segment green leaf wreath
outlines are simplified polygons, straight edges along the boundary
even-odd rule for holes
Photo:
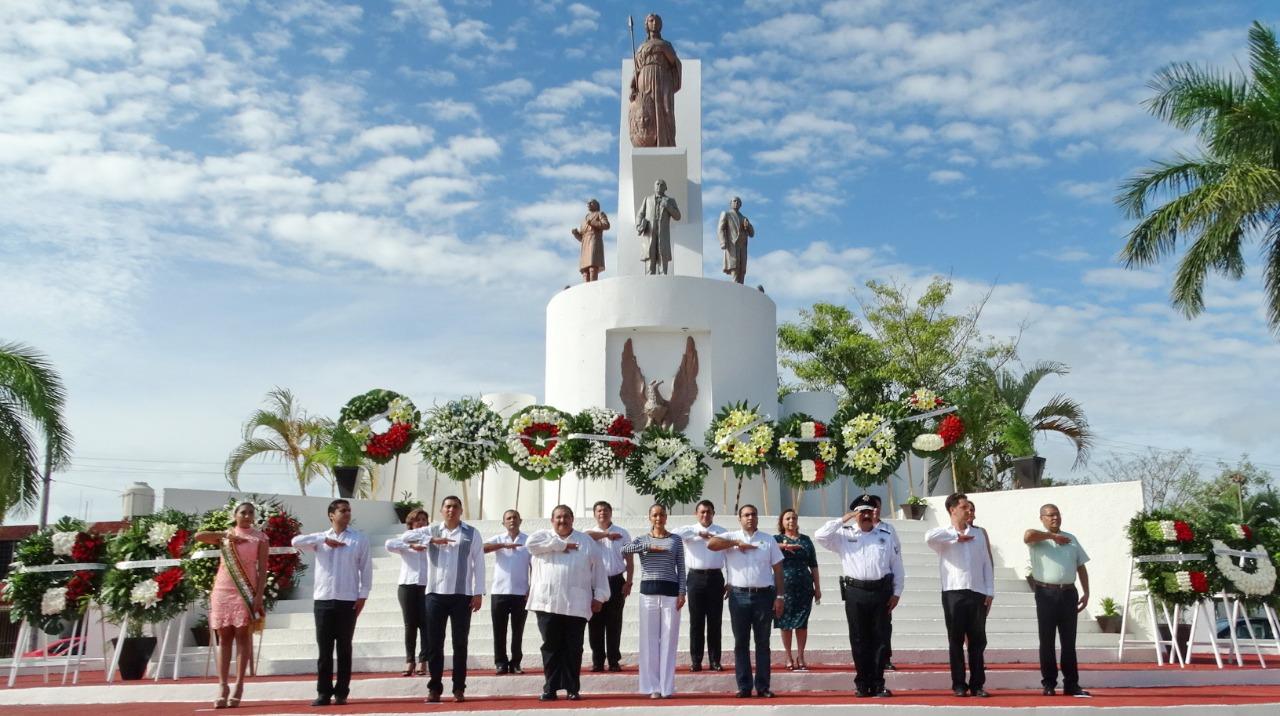
[[[420,412],[408,398],[396,392],[384,389],[373,389],[348,401],[340,411],[339,424],[361,441],[364,452],[368,458],[378,464],[386,464],[399,455],[409,451],[419,435]],[[381,414],[390,425],[386,431],[379,433],[373,430],[371,422],[376,423],[374,419]]]
[[[770,462],[785,484],[793,489],[807,489],[819,488],[829,484],[837,477],[836,463],[838,455],[838,447],[827,424],[803,413],[795,413],[779,423],[777,429],[777,448],[773,453]]]
[[[78,620],[100,588],[104,570],[87,570],[44,572],[26,572],[21,568],[63,564],[102,564],[105,554],[104,536],[89,532],[86,523],[70,517],[64,517],[54,525],[30,535],[18,544],[13,555],[14,563],[0,593],[0,600],[10,604],[9,616],[12,622],[25,621],[48,634],[59,634],[67,623]]]
[[[693,448],[689,439],[682,433],[656,425],[652,425],[644,430],[640,438],[640,446],[629,455],[625,463],[626,481],[638,494],[650,496],[658,503],[668,506],[691,502],[701,497],[704,483],[710,469],[699,452]]]
[[[419,441],[419,449],[424,459],[437,471],[452,480],[461,482],[481,474],[497,461],[505,434],[506,428],[500,415],[478,398],[465,397],[430,408],[422,425],[422,437]]]
[[[186,577],[196,522],[195,516],[167,508],[159,513],[136,518],[128,528],[112,537],[106,550],[110,563],[162,559],[180,560],[179,565],[133,569],[111,569],[105,577],[99,600],[105,608],[108,621],[118,624],[128,619],[130,635],[138,634],[142,625],[160,623],[177,617],[198,597],[195,587]]]
[[[625,461],[637,448],[634,442],[595,440],[584,438],[576,438],[565,441],[566,458],[579,478],[606,479],[615,476],[618,470],[623,469]],[[622,438],[635,438],[633,423],[624,415],[606,408],[589,408],[572,417],[569,426],[569,434],[601,435]]]
[[[902,463],[914,437],[921,431],[916,423],[895,424],[895,421],[907,415],[907,407],[899,401],[870,407],[848,402],[838,410],[832,420],[832,432],[837,444],[841,458],[836,464],[840,472],[850,476],[855,484],[864,488],[879,484],[888,479]]]
[[[1174,513],[1162,510],[1141,513],[1132,519],[1127,528],[1131,553],[1137,563],[1137,568],[1147,585],[1152,596],[1168,604],[1188,606],[1222,590],[1225,584],[1212,559],[1210,538],[1204,532]],[[1185,561],[1137,561],[1139,557],[1170,554],[1201,555],[1200,559]]]
[[[723,465],[732,469],[739,480],[757,473],[765,466],[776,445],[776,428],[760,411],[758,406],[750,406],[745,400],[724,405],[716,414],[705,436],[705,446],[709,456],[719,459]]]
[[[568,465],[565,436],[569,433],[570,415],[553,407],[545,405],[533,405],[520,410],[509,419],[498,457],[525,480],[560,480]]]

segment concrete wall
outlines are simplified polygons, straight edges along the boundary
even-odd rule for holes
[[[208,510],[225,505],[228,499],[248,494],[229,490],[199,490],[166,488],[162,490],[161,503],[163,508],[172,508],[185,512],[200,514]],[[327,507],[333,498],[328,496],[266,495],[261,497],[274,497],[287,507],[302,524],[302,533],[310,533],[329,529]],[[390,501],[351,499],[353,527],[369,532],[383,530],[396,521],[394,509]]]

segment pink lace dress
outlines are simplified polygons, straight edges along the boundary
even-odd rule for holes
[[[209,623],[214,630],[228,627],[243,627],[249,625],[254,618],[237,589],[224,563],[219,565],[210,597]],[[235,533],[248,539],[234,545],[251,589],[256,587],[260,544],[268,542],[268,537],[259,530],[234,527]]]

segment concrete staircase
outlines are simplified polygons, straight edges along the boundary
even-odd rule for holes
[[[907,585],[894,617],[893,647],[895,663],[946,663],[947,653],[936,555],[924,543],[925,523],[895,519],[892,523],[902,538]],[[403,630],[396,592],[400,558],[386,552],[382,545],[386,538],[400,533],[400,526],[389,525],[379,528],[362,526],[374,542],[374,588],[358,623],[354,641],[354,670],[358,672],[393,672],[403,667]],[[1022,576],[1010,567],[996,566],[996,597],[988,623],[987,663],[1036,662],[1038,645],[1033,594]],[[294,594],[303,598],[281,601],[269,617],[262,638],[260,674],[296,674],[313,672],[316,655],[309,574]],[[824,602],[814,606],[810,622],[806,658],[810,664],[851,664],[847,628],[837,583],[840,567],[837,555],[818,547]],[[1083,614],[1079,623],[1078,654],[1082,662],[1107,662],[1116,660],[1117,635],[1102,634],[1092,619]],[[475,668],[492,667],[492,634],[488,602],[472,619],[469,662]],[[627,600],[621,648],[624,664],[635,664],[638,648],[638,614],[635,600]],[[537,666],[540,635],[532,618],[524,631],[525,664]],[[723,647],[726,666],[732,661],[732,642],[727,609],[724,614]],[[648,529],[642,518],[626,518],[617,521],[635,535]],[[471,522],[487,537],[503,530],[496,520]],[[819,518],[801,518],[801,531],[810,535],[825,521]],[[542,528],[546,520],[526,520],[526,533]],[[772,528],[777,519],[764,517],[760,524]],[[687,644],[687,624],[682,625],[682,645]],[[674,519],[672,526],[684,525],[689,517]],[[774,650],[781,650],[780,637],[774,637]],[[687,664],[687,650],[681,649],[680,660]]]

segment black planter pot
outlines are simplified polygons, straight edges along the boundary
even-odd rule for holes
[[[145,674],[147,665],[154,651],[157,641],[156,637],[126,637],[121,648],[118,666],[121,679],[126,680],[141,680]],[[112,645],[116,643],[117,639],[111,639]]]
[[[911,504],[907,503],[902,505],[903,514],[906,519],[917,520],[923,519],[926,508],[926,504]]]
[[[208,647],[210,643],[211,630],[207,627],[192,627],[191,630],[194,644],[198,647]]]
[[[351,467],[341,466],[333,468],[338,490],[339,497],[346,498],[350,498],[354,497],[356,483],[358,478],[359,471],[359,467]]]
[[[1014,458],[1012,462],[1014,473],[1014,489],[1023,489],[1040,487],[1046,459],[1039,456],[1026,457]]]
[[[410,507],[400,507],[393,507],[396,513],[398,522],[404,523],[409,513],[418,508]]]
[[[1192,636],[1190,624],[1182,624],[1180,623],[1176,625],[1177,629],[1177,645],[1181,654],[1185,655]],[[1161,640],[1167,643],[1170,638],[1170,633],[1167,625],[1163,624],[1159,624],[1158,629]],[[1172,661],[1173,657],[1173,651],[1170,645],[1163,646],[1165,654],[1166,661]]]
[[[1099,616],[1095,618],[1102,632],[1112,634],[1119,634],[1121,629],[1122,615]]]

